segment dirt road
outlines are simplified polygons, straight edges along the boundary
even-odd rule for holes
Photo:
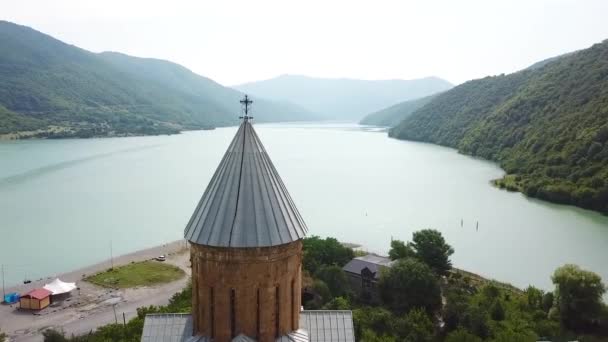
[[[36,314],[28,311],[18,309],[18,305],[0,305],[0,329],[9,335],[10,341],[27,342],[36,342],[43,341],[41,331],[51,327],[63,331],[68,335],[73,334],[77,335],[87,333],[102,325],[117,321],[122,322],[124,312],[127,321],[136,315],[136,309],[143,306],[167,304],[170,297],[185,287],[190,276],[189,255],[186,242],[182,240],[114,258],[114,265],[119,266],[135,261],[141,261],[150,259],[162,254],[167,256],[167,262],[183,269],[188,276],[171,283],[150,287],[116,290],[99,287],[82,281],[83,276],[96,273],[110,268],[108,261],[58,276],[64,282],[76,282],[80,290],[75,290],[69,298],[62,302],[58,302]],[[24,293],[34,288],[40,287],[54,279],[48,278],[34,283],[7,289],[7,293],[14,292]]]

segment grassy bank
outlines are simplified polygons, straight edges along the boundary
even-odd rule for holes
[[[143,261],[107,270],[88,277],[83,280],[100,286],[114,288],[129,288],[141,286],[148,286],[172,282],[180,279],[185,276],[185,272],[176,266],[159,262],[151,261]]]

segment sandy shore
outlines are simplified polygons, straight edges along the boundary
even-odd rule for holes
[[[43,341],[41,331],[51,327],[63,331],[67,334],[84,334],[98,327],[115,321],[115,310],[119,321],[122,321],[123,312],[127,321],[136,315],[136,309],[143,306],[156,305],[165,305],[173,294],[180,291],[187,284],[188,276],[174,282],[156,286],[117,290],[104,288],[82,281],[83,277],[108,269],[110,265],[110,259],[106,261],[57,276],[64,282],[76,282],[79,289],[72,292],[71,296],[64,301],[53,305],[35,314],[29,311],[18,309],[18,305],[0,305],[0,330],[8,334],[11,341]],[[159,246],[139,251],[114,258],[114,267],[138,261],[148,260],[163,254],[167,256],[167,262],[181,268],[190,276],[189,257],[187,250],[187,244],[185,240],[179,240]],[[55,277],[50,277],[40,281],[36,281],[29,284],[7,288],[7,293],[14,292],[24,293],[34,288],[42,287],[46,283],[52,281]]]

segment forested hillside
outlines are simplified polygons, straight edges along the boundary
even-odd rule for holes
[[[571,204],[608,213],[608,40],[589,48],[557,58],[539,66],[508,75],[495,76],[467,82],[439,95],[403,121],[389,132],[390,136],[402,139],[430,142],[456,148],[463,153],[498,161],[508,174],[496,182],[498,186],[523,192],[531,196],[559,203]]]
[[[221,105],[223,112],[228,112],[228,118],[232,121],[236,120],[242,108],[239,102],[244,94],[231,88],[225,87],[209,79],[196,74],[182,66],[168,61],[149,58],[140,58],[114,52],[104,52],[98,56],[122,72],[147,82],[158,83],[180,92],[186,96],[200,99],[210,106],[217,104]],[[264,122],[273,121],[288,121],[317,119],[316,115],[295,104],[285,102],[271,101],[253,96],[254,104],[252,109],[254,113],[256,121]]]
[[[35,130],[43,126],[43,123],[38,120],[22,115],[20,115],[10,111],[1,105],[0,106],[0,134],[4,134],[17,131],[24,130]]]
[[[27,27],[0,20],[0,105],[7,109],[0,115],[11,116],[11,120],[0,120],[0,132],[29,131],[33,128],[43,129],[51,125],[61,128],[37,134],[40,136],[76,136],[175,133],[182,129],[192,129],[233,124],[237,122],[240,93],[216,83],[174,63],[158,60],[137,58],[111,53],[95,54],[60,41]],[[309,113],[293,106],[260,101],[258,118],[262,120],[292,120],[310,118]]]
[[[436,95],[433,95],[403,102],[378,111],[367,115],[361,120],[360,124],[367,125],[372,125],[392,127],[396,125],[409,116],[415,111],[431,101]]]

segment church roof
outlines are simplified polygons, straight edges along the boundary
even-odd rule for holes
[[[363,269],[367,268],[370,272],[374,274],[375,279],[379,280],[380,274],[380,270],[387,267],[391,267],[394,262],[390,258],[373,254],[369,254],[364,256],[354,258],[344,266],[342,267],[345,272],[353,273],[361,276]]]
[[[306,310],[301,312],[299,321],[300,329],[275,339],[275,342],[355,342],[353,319],[351,311],[329,310],[310,311]],[[188,314],[148,314],[145,318],[141,342],[212,342],[209,338],[201,336],[192,336],[193,328],[192,316]],[[238,335],[230,342],[255,342],[255,339],[242,335]]]
[[[262,247],[279,245],[297,241],[305,236],[307,228],[292,199],[247,116],[246,115],[195,210],[185,230],[185,238],[193,243],[204,245],[223,247]]]

